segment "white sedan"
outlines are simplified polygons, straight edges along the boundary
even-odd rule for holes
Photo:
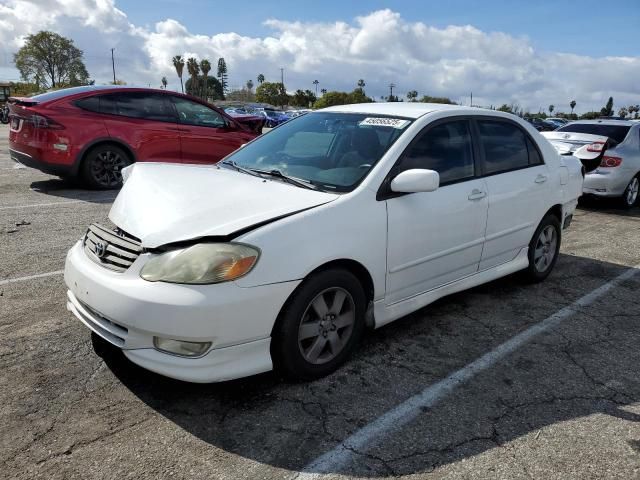
[[[125,183],[109,214],[112,226],[94,224],[68,253],[65,271],[69,310],[98,336],[122,349],[130,361],[163,375],[193,382],[220,381],[277,369],[291,378],[314,379],[335,370],[353,351],[366,329],[380,327],[444,296],[520,271],[535,282],[547,277],[556,263],[563,229],[568,226],[582,190],[583,168],[577,157],[560,155],[532,126],[512,115],[487,110],[434,104],[372,103],[328,108],[296,118],[239,149],[216,166],[185,166],[155,163],[137,163],[124,172]]]

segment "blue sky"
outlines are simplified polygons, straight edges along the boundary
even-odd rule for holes
[[[159,21],[172,17],[187,26],[192,33],[212,35],[211,33],[233,31],[243,35],[264,36],[272,31],[262,23],[269,18],[292,21],[317,22],[349,21],[357,16],[366,14],[374,10],[388,8],[400,13],[406,20],[419,21],[438,27],[470,24],[484,31],[496,31],[508,33],[514,36],[526,35],[535,48],[544,51],[558,51],[593,56],[640,56],[640,0],[527,0],[500,1],[496,0],[427,0],[383,1],[315,0],[242,1],[243,8],[233,2],[205,0],[154,0],[151,9],[148,2],[137,0],[119,0],[115,3],[135,24],[152,26]]]
[[[287,0],[271,1],[139,0],[0,0],[0,80],[17,80],[19,75],[10,61],[28,34],[47,29],[71,38],[84,52],[89,75],[99,84],[112,80],[110,50],[115,47],[117,78],[131,85],[158,86],[165,75],[170,89],[179,90],[181,85],[171,61],[174,55],[210,60],[214,64],[223,56],[228,64],[230,88],[240,88],[261,73],[270,81],[279,81],[281,66],[285,69],[286,90],[314,89],[313,80],[320,80],[319,89],[351,91],[360,79],[366,80],[366,93],[378,100],[388,93],[389,82],[396,85],[394,93],[404,97],[408,91],[417,90],[419,95],[445,96],[466,105],[472,91],[475,104],[484,106],[513,104],[534,112],[556,104],[556,111],[566,111],[571,100],[577,100],[577,112],[602,108],[609,96],[614,96],[614,108],[640,104],[640,0],[539,0],[487,1],[455,0],[423,1]]]

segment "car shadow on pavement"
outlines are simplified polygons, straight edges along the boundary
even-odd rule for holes
[[[35,181],[30,184],[30,189],[36,192],[52,196],[73,200],[80,200],[92,203],[111,203],[115,198],[119,190],[91,190],[81,188],[78,183],[69,179],[55,178],[51,178],[46,180],[41,180]]]
[[[588,196],[584,196],[579,199],[579,209],[592,212],[597,212],[627,217],[640,217],[640,206],[639,204],[629,209],[623,208],[618,198],[597,198]]]
[[[296,472],[396,405],[461,368],[624,272],[628,267],[562,254],[555,271],[543,284],[526,285],[516,274],[445,298],[402,319],[369,334],[350,362],[328,377],[311,383],[287,383],[271,373],[219,384],[197,385],[166,379],[131,364],[121,353],[111,350],[99,352],[111,370],[127,388],[151,408],[191,434],[217,448],[266,465]],[[629,407],[640,398],[639,303],[636,296],[640,283],[640,274],[610,290],[590,307],[580,308],[552,331],[542,334],[454,390],[449,396],[430,408],[423,408],[416,419],[388,436],[376,439],[367,451],[354,453],[351,464],[328,471],[354,477],[370,477],[421,473],[498,449],[523,437],[542,442],[554,433],[544,428],[572,420],[586,421],[603,416],[622,422],[640,422],[640,416]],[[620,438],[632,446],[638,444],[638,438]]]

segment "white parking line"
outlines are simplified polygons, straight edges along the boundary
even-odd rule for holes
[[[0,207],[0,210],[5,210],[25,208],[36,207],[42,207],[51,206],[72,204],[79,203],[89,203],[109,200],[113,200],[116,198],[113,196],[107,196],[109,197],[91,199],[81,200],[73,200],[57,202],[42,203],[36,204],[29,204],[19,205]]]
[[[58,270],[56,271],[48,272],[29,276],[13,278],[10,279],[0,280],[0,286],[12,283],[14,283],[40,278],[64,274],[64,270]]]
[[[534,337],[555,327],[578,310],[591,304],[618,284],[629,279],[640,272],[640,265],[637,265],[550,316],[512,338],[486,354],[440,381],[432,385],[376,419],[350,436],[330,451],[319,457],[306,466],[300,473],[295,474],[292,478],[308,480],[315,479],[326,473],[338,473],[338,469],[347,466],[357,452],[365,452],[375,443],[414,420],[424,408],[432,407],[451,393],[455,389],[504,358],[528,342]]]

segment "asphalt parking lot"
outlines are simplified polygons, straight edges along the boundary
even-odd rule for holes
[[[548,281],[531,287],[514,275],[447,298],[368,335],[353,359],[330,377],[308,384],[288,384],[272,373],[221,384],[193,385],[167,379],[138,368],[113,351],[94,352],[88,330],[66,311],[62,270],[67,249],[81,236],[90,222],[105,221],[115,193],[82,190],[53,177],[25,168],[16,168],[8,156],[7,126],[0,126],[0,478],[94,479],[101,478],[218,478],[233,479],[328,478],[385,478],[440,479],[449,478],[640,479],[640,270],[640,207],[626,212],[606,204],[590,202],[581,206],[563,241],[561,258]]]

